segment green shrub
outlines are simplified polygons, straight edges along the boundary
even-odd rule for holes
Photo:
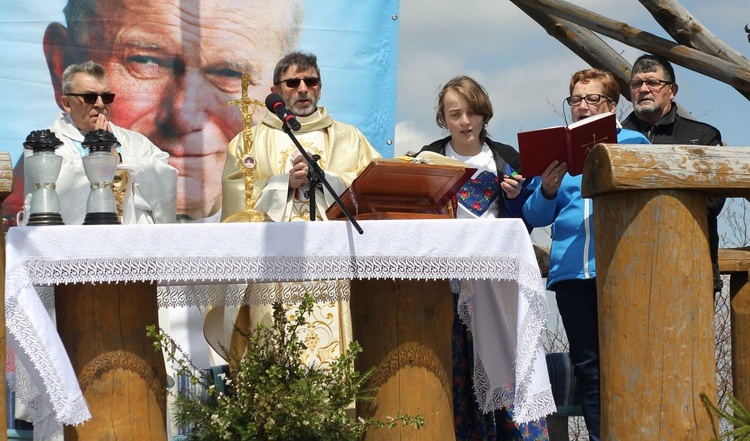
[[[313,298],[307,295],[289,320],[281,304],[273,304],[274,325],[270,328],[260,325],[249,335],[244,335],[248,340],[248,351],[237,360],[230,360],[231,372],[223,377],[227,393],[219,392],[209,377],[193,366],[188,357],[163,331],[150,326],[147,330],[157,350],[165,349],[178,374],[187,374],[198,392],[179,394],[175,397],[174,414],[177,425],[190,428],[189,439],[198,441],[233,440],[333,440],[357,440],[370,428],[392,428],[399,424],[410,425],[418,429],[425,423],[422,416],[397,415],[385,422],[351,416],[354,403],[371,400],[375,391],[364,387],[372,372],[361,375],[354,367],[355,356],[363,350],[353,341],[346,352],[324,369],[305,366],[301,361],[301,354],[307,347],[299,340],[297,330],[306,324],[305,317],[312,312]]]

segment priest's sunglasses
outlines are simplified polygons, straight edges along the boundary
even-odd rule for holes
[[[67,93],[66,96],[75,96],[82,97],[84,102],[88,104],[95,104],[98,98],[101,97],[104,104],[112,104],[115,98],[115,93],[104,93],[100,94],[94,93]]]
[[[283,80],[275,84],[277,86],[284,82],[287,87],[294,89],[298,87],[303,80],[307,87],[314,87],[318,85],[320,81],[320,78],[314,77],[309,77],[307,78],[294,78]]]
[[[571,106],[578,106],[584,99],[587,104],[594,105],[599,104],[603,98],[608,101],[611,99],[603,95],[597,94],[588,94],[583,97],[579,96],[570,96],[565,99],[566,103]]]

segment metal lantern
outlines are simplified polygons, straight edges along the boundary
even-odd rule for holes
[[[46,129],[31,132],[23,143],[24,148],[32,150],[33,154],[25,159],[26,165],[26,171],[29,175],[34,186],[31,195],[31,200],[27,225],[64,225],[60,210],[60,204],[56,189],[56,182],[62,167],[62,157],[55,154],[55,150],[64,143],[52,131]]]
[[[82,158],[84,170],[90,183],[90,191],[87,202],[87,209],[83,224],[87,225],[102,224],[120,224],[117,214],[116,203],[112,190],[112,184],[119,159],[115,149],[120,145],[115,136],[106,130],[99,129],[91,131],[86,135],[82,145],[89,150],[88,154]]]

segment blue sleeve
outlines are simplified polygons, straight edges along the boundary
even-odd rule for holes
[[[504,214],[506,218],[521,218],[526,225],[528,231],[531,232],[532,227],[525,219],[522,212],[523,206],[529,195],[528,186],[531,180],[527,179],[522,184],[522,192],[514,199],[508,199],[504,191],[501,190],[504,201],[505,212]],[[506,163],[505,175],[512,176],[512,174],[516,173],[512,167]]]
[[[551,224],[555,221],[557,205],[556,199],[548,199],[542,194],[541,181],[541,176],[537,176],[532,179],[526,190],[528,194],[527,198],[522,208],[523,216],[526,222],[535,227],[543,227]]]
[[[617,135],[618,144],[651,144],[648,140],[644,135],[639,132],[633,130],[625,129],[620,129]]]

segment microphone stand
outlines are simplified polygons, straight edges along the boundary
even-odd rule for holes
[[[318,219],[316,219],[316,190],[320,182],[316,174],[312,173],[309,169],[307,174],[308,184],[308,191],[306,192],[310,205],[310,221],[314,221]],[[320,155],[315,154],[311,156],[312,161],[316,163],[320,159]]]
[[[308,182],[310,194],[309,196],[310,202],[310,220],[315,221],[315,192],[318,182],[322,183],[333,197],[335,201],[347,218],[355,228],[359,234],[363,234],[364,232],[353,216],[345,206],[339,197],[325,177],[323,171],[317,163],[317,158],[313,159],[301,145],[286,122],[282,122],[283,131],[287,134],[308,163],[311,169],[308,173]]]

